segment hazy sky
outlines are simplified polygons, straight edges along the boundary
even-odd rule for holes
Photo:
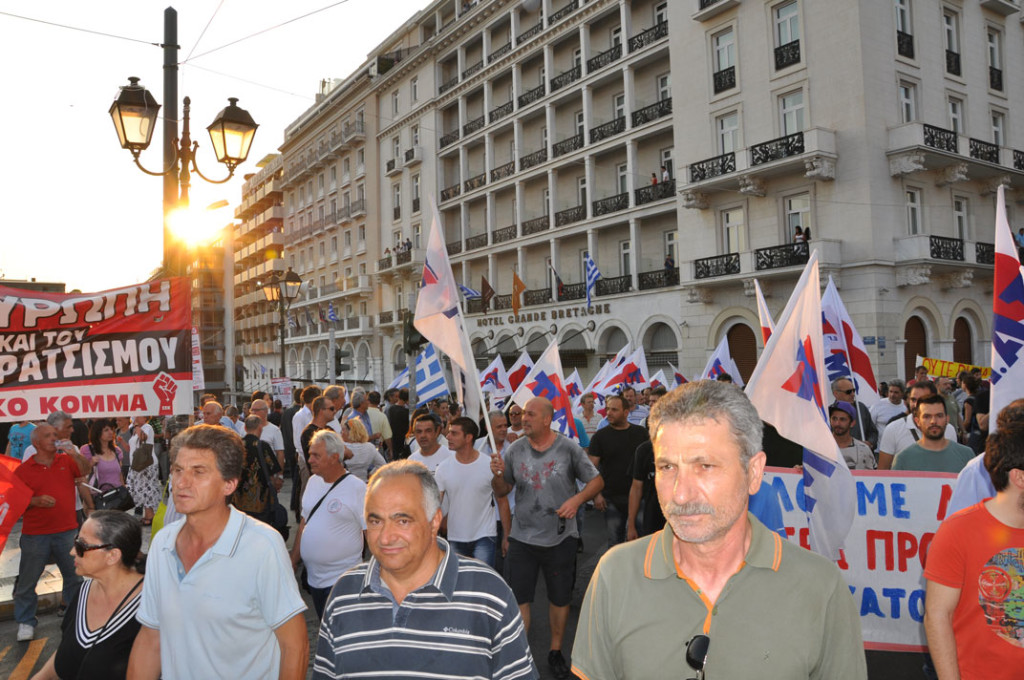
[[[119,144],[107,110],[129,76],[137,76],[162,105],[162,49],[149,44],[162,42],[165,3],[148,0],[0,0],[0,87],[5,95],[0,117],[4,138],[0,177],[0,277],[65,282],[69,290],[97,291],[143,281],[162,259],[162,179],[142,174]],[[260,124],[249,158],[229,184],[211,185],[193,175],[191,203],[200,207],[225,199],[232,205],[217,212],[227,224],[240,200],[242,176],[256,170],[255,163],[282,144],[284,128],[312,104],[321,79],[346,77],[365,60],[367,54],[410,17],[429,4],[429,0],[205,0],[179,0],[170,4],[177,10],[180,51],[179,98],[190,96],[192,140],[199,142],[198,163],[203,174],[220,180],[228,171],[214,159],[206,128],[232,95]],[[149,170],[161,170],[160,125],[141,161]],[[16,15],[133,39],[125,40],[11,17]],[[297,20],[220,50],[215,49],[293,19]]]

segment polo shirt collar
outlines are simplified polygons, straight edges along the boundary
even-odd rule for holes
[[[207,552],[211,554],[230,556],[234,553],[240,542],[241,536],[245,521],[245,515],[233,506],[229,506],[230,514],[228,521],[218,539]],[[177,535],[185,525],[186,520],[177,527],[172,538],[162,545],[165,551],[175,551]]]
[[[747,517],[752,529],[750,545],[744,559],[744,564],[757,568],[765,568],[777,571],[781,563],[782,545],[782,538],[777,534],[768,530],[754,515],[748,512]],[[664,579],[678,576],[672,547],[674,536],[670,524],[666,523],[663,530],[651,536],[644,554],[643,574],[651,579]]]
[[[458,557],[451,549],[449,543],[444,539],[438,536],[437,541],[438,548],[442,551],[442,557],[438,567],[429,581],[415,590],[415,592],[428,588],[441,592],[449,601],[453,600],[458,574]],[[371,555],[363,582],[360,595],[371,593],[381,594],[386,590],[386,585],[382,583],[380,572],[380,563]]]

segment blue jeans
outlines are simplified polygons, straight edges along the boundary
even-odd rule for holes
[[[609,548],[624,542],[626,533],[626,515],[620,511],[616,505],[610,501],[607,501],[605,513],[606,528]]]
[[[17,585],[14,594],[15,620],[20,624],[38,625],[36,615],[38,600],[36,589],[40,577],[49,561],[55,561],[61,573],[63,581],[63,602],[67,604],[75,587],[83,579],[75,573],[74,560],[71,551],[78,530],[72,530],[52,534],[30,535],[22,534],[20,540],[21,553]]]
[[[482,537],[473,541],[466,542],[450,541],[452,548],[459,554],[468,557],[478,559],[493,568],[496,551],[496,541],[494,537]]]

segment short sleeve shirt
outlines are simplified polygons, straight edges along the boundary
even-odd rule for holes
[[[270,448],[275,452],[284,450],[284,440],[280,428],[272,423],[268,422],[263,425],[260,439],[270,445]]]
[[[75,506],[77,491],[75,481],[80,472],[77,463],[69,455],[57,453],[49,467],[38,463],[35,455],[24,461],[15,469],[15,473],[32,491],[33,496],[49,495],[57,501],[53,507],[27,507],[23,516],[22,533],[26,535],[41,535],[58,533],[78,528]]]

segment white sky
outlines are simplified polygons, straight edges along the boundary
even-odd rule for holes
[[[68,290],[98,291],[143,281],[162,259],[162,179],[142,174],[119,144],[107,110],[129,76],[137,76],[163,106],[162,51],[159,47],[41,24],[0,14],[0,91],[4,92],[0,123],[4,136],[0,166],[0,277],[66,282]],[[365,60],[367,54],[431,0],[204,0],[178,0],[172,3],[143,0],[0,0],[0,11],[160,44],[163,37],[163,11],[170,3],[178,12],[179,60],[194,59],[179,69],[179,98],[191,96],[191,135],[200,145],[197,158],[201,172],[216,180],[228,173],[214,158],[206,128],[233,95],[260,125],[249,158],[229,184],[212,185],[193,175],[191,205],[200,208],[225,198],[232,206],[216,212],[222,225],[233,219],[244,175],[256,171],[255,163],[282,144],[284,128],[312,104],[321,79],[346,77]],[[141,161],[149,170],[162,170],[161,123]],[[197,55],[332,4],[331,8],[202,57]]]

